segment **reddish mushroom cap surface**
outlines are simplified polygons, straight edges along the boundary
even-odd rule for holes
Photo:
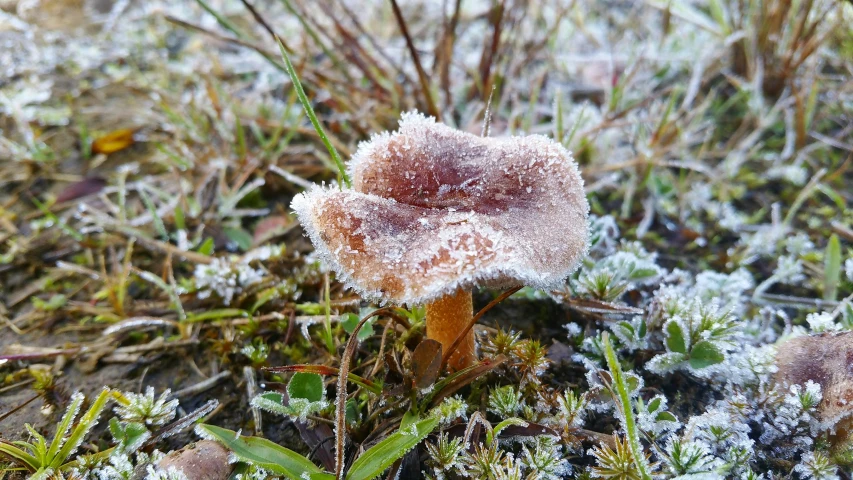
[[[543,136],[485,138],[462,132],[415,113],[404,114],[398,131],[374,136],[369,142],[362,143],[348,166],[354,189],[340,191],[335,188],[317,187],[295,197],[291,205],[321,256],[345,283],[366,298],[387,302],[416,304],[431,301],[459,288],[470,288],[476,285],[499,287],[523,284],[541,288],[554,287],[572,273],[588,249],[588,205],[577,166],[567,149]]]

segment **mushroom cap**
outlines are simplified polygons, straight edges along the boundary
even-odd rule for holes
[[[776,358],[778,370],[775,375],[776,382],[786,385],[803,385],[810,380],[820,385],[823,396],[818,408],[821,422],[825,428],[833,427],[842,420],[853,415],[853,332],[839,332],[796,337],[780,344]]]
[[[362,143],[348,166],[354,189],[341,191],[335,188],[315,187],[295,197],[291,205],[320,255],[341,280],[364,297],[384,302],[418,304],[433,300],[458,289],[477,286],[504,287],[523,284],[541,288],[555,287],[573,272],[588,249],[588,205],[578,167],[565,147],[543,136],[485,138],[459,131],[414,112],[403,114],[398,132],[377,134],[370,141]]]

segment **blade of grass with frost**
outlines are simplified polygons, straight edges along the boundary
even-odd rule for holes
[[[304,16],[299,13],[288,0],[281,0],[284,5],[299,21],[307,33],[321,49],[326,56],[330,59],[333,64],[348,80],[352,80],[352,79],[347,70],[339,59],[332,50],[331,50],[323,43],[315,29],[308,23]]]
[[[133,270],[139,277],[158,287],[168,295],[175,304],[175,308],[181,322],[186,321],[187,317],[175,288],[169,285],[156,275],[150,272],[141,270],[134,267]]]
[[[220,14],[210,6],[203,0],[195,0],[202,8],[213,16],[214,16],[218,23],[219,23],[225,28],[240,38],[247,38],[249,37],[226,18]]]
[[[154,204],[144,188],[139,188],[138,191],[145,207],[149,212],[156,230],[164,241],[169,241],[169,236],[164,224],[158,213]]]
[[[80,233],[69,226],[52,212],[40,201],[36,197],[32,197],[31,200],[41,212],[64,232],[78,242],[83,242],[83,237]]]
[[[824,284],[824,300],[834,301],[837,297],[838,290],[841,274],[841,248],[839,239],[837,235],[833,234],[830,238],[825,251]]]
[[[251,37],[238,28],[215,10],[203,0],[196,0],[197,3],[205,10],[213,16],[214,16],[218,23],[235,35],[239,39],[245,42],[252,39]],[[276,68],[283,71],[284,70],[283,66],[276,62],[274,58],[260,49],[247,43],[244,45],[253,49],[271,63]]]
[[[634,458],[636,466],[643,480],[651,480],[652,478],[649,472],[649,468],[645,458],[639,438],[639,432],[636,425],[630,396],[621,367],[615,353],[610,339],[609,332],[602,333],[602,342],[605,348],[604,353],[612,378],[612,384],[619,398],[616,404],[623,414],[624,426],[631,451]]]
[[[344,165],[337,151],[331,143],[323,130],[305,93],[301,83],[289,58],[280,39],[276,38],[281,54],[286,66],[287,71],[293,84],[298,97],[315,130],[329,153],[338,169],[339,179],[343,181],[349,189],[352,185]]]

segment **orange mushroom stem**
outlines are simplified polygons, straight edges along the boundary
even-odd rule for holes
[[[471,321],[473,317],[473,303],[471,290],[461,288],[450,294],[446,295],[426,304],[426,329],[427,337],[436,340],[441,343],[443,352],[447,352],[452,346],[457,337],[461,334]],[[476,344],[473,330],[469,330],[451,355],[448,363],[452,370],[458,370],[471,365],[476,362]]]

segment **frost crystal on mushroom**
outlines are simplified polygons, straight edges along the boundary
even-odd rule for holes
[[[404,114],[397,132],[377,135],[360,146],[349,167],[354,189],[342,191],[318,187],[296,197],[292,205],[314,244],[342,280],[365,297],[397,303],[423,303],[460,289],[485,284],[497,287],[524,284],[540,288],[555,286],[573,272],[588,246],[587,218],[588,208],[578,168],[564,147],[542,136],[483,138],[456,130],[416,113]]]

